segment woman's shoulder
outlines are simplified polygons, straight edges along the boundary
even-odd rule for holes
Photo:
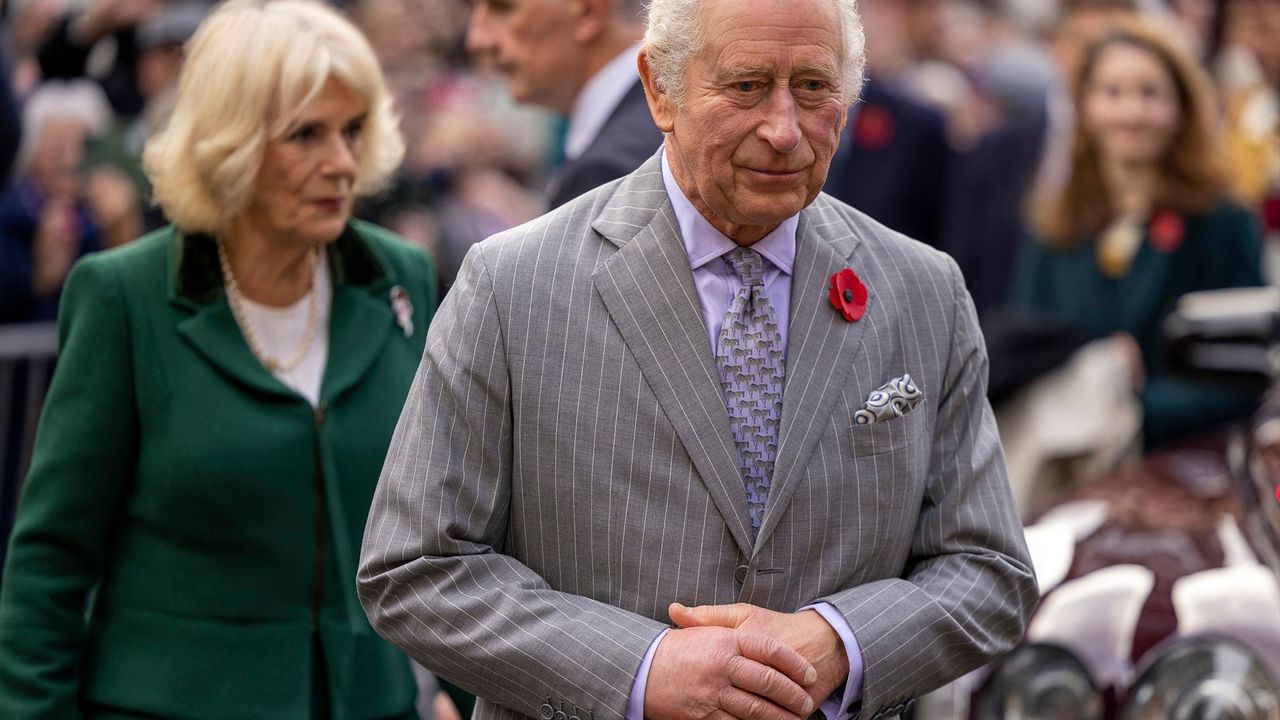
[[[126,278],[132,283],[151,276],[164,277],[176,232],[175,227],[167,226],[142,236],[138,239],[121,246],[87,254],[80,259],[73,270],[77,270],[81,273],[108,273]]]

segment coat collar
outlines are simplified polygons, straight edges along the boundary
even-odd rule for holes
[[[173,265],[170,287],[170,302],[192,310],[224,298],[223,279],[215,240],[207,234],[186,234],[175,228],[173,242]],[[356,222],[347,226],[340,237],[327,247],[330,271],[335,285],[367,286],[373,291],[392,285],[391,272],[382,260],[358,232]]]
[[[798,229],[779,449],[764,522],[754,544],[747,523],[746,496],[698,296],[672,206],[664,186],[657,154],[620,182],[591,226],[620,250],[599,266],[592,278],[607,309],[690,456],[740,550],[749,557],[766,542],[790,500],[825,429],[852,363],[866,322],[846,323],[826,300],[829,276],[846,267],[860,241],[833,202],[823,194],[801,213]]]
[[[353,220],[338,239],[327,247],[330,271],[334,288],[330,321],[329,352],[320,398],[325,405],[355,385],[376,361],[396,322],[390,303],[390,291],[398,279],[378,251],[361,233],[362,224]],[[215,240],[207,235],[187,234],[174,230],[169,296],[170,303],[191,313],[179,322],[179,331],[198,352],[235,381],[267,394],[296,399],[297,395],[265,369],[251,351],[243,337],[227,302]]]

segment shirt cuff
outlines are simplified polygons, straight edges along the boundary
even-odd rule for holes
[[[659,644],[671,628],[663,630],[654,640],[646,652],[638,671],[627,706],[626,720],[643,720],[644,702],[648,676],[653,659]]]
[[[843,688],[837,688],[830,697],[821,704],[820,709],[828,720],[846,720],[850,717],[849,710],[861,694],[863,674],[863,662],[859,645],[846,619],[834,606],[826,602],[816,602],[800,610],[814,610],[826,620],[836,632],[842,641],[848,657],[849,673]]]

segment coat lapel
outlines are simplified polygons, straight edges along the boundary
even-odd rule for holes
[[[170,303],[189,310],[192,314],[178,322],[178,331],[208,362],[232,379],[259,392],[290,399],[296,395],[267,371],[253,354],[243,337],[231,311],[225,295],[215,242],[211,237],[200,235],[185,235],[175,230],[173,250],[174,263],[170,286]]]
[[[751,540],[747,520],[745,491],[706,331],[687,256],[655,157],[621,184],[592,226],[620,249],[593,274],[593,282],[609,313],[693,462],[743,555],[750,556]]]
[[[852,267],[869,290],[867,313],[859,322],[847,322],[828,300],[831,275],[850,266],[850,258],[858,241],[842,218],[829,208],[824,195],[802,213],[797,232],[796,262],[793,274],[783,404],[774,474],[756,547],[762,547],[776,527],[802,479],[817,442],[826,429],[858,350],[861,336],[875,314],[882,311],[873,281],[864,267]]]
[[[390,292],[395,283],[386,264],[375,253],[371,245],[365,242],[350,228],[329,248],[329,257],[333,275],[334,287],[330,334],[330,350],[321,391],[321,401],[328,404],[357,384],[379,358],[395,324]]]
[[[1174,268],[1178,254],[1173,252],[1163,252],[1152,247],[1149,228],[1144,234],[1142,241],[1131,264],[1128,274],[1118,281],[1116,307],[1120,308],[1119,327],[1132,331],[1145,326],[1158,315],[1167,293],[1168,279]]]

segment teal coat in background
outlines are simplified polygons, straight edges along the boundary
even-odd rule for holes
[[[20,502],[0,594],[0,719],[140,717],[285,720],[311,718],[313,693],[327,694],[334,720],[410,717],[416,690],[406,658],[372,632],[355,596],[355,569],[367,512],[401,407],[419,362],[437,297],[436,272],[426,253],[369,224],[355,222],[327,249],[334,286],[328,359],[317,409],[266,371],[245,343],[226,301],[215,243],[165,228],[119,250],[88,256],[75,267],[66,285],[60,320],[60,357],[38,433],[33,463]],[[398,286],[407,290],[413,306],[412,331],[406,334],[391,307],[391,291]]]
[[[1181,215],[1183,233],[1179,243],[1153,243],[1148,231],[1126,275],[1116,280],[1105,276],[1098,267],[1096,239],[1092,238],[1066,250],[1051,249],[1036,240],[1025,242],[1010,292],[1011,305],[1042,311],[1057,320],[1100,337],[1119,332],[1131,334],[1139,344],[1147,376],[1141,399],[1144,412],[1144,433],[1147,446],[1154,446],[1211,429],[1223,422],[1246,417],[1257,399],[1168,375],[1163,353],[1162,324],[1183,294],[1193,291],[1261,285],[1261,239],[1256,219],[1245,209],[1226,200],[1204,215]]]

